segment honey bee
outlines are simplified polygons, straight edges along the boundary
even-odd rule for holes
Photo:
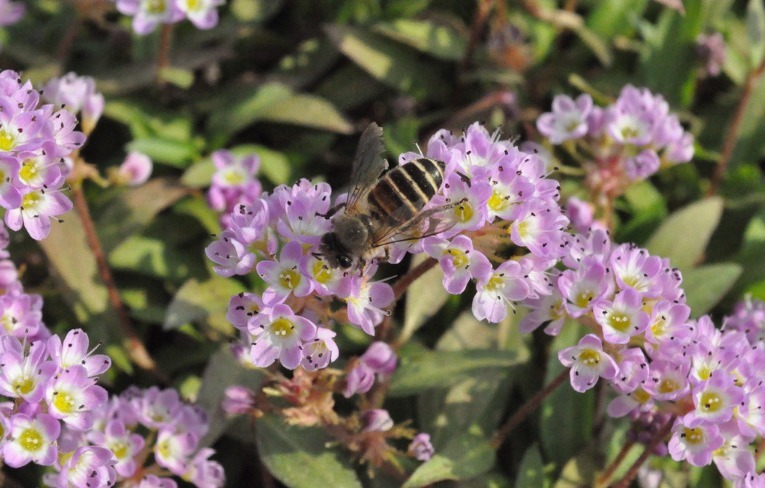
[[[420,158],[388,170],[388,163],[383,157],[382,128],[372,122],[362,133],[353,163],[350,191],[346,202],[336,206],[327,213],[326,218],[332,217],[332,231],[323,235],[318,255],[322,257],[334,268],[349,269],[355,265],[363,267],[367,260],[378,257],[382,249],[384,255],[380,260],[387,260],[388,254],[387,246],[395,242],[417,239],[435,233],[433,223],[423,232],[422,223],[437,213],[453,206],[448,204],[422,212],[425,206],[439,190],[444,180],[445,163],[425,157]]]

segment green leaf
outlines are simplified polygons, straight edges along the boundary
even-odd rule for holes
[[[272,77],[297,89],[313,83],[324,75],[337,61],[340,55],[331,42],[325,38],[311,38],[300,44],[295,52],[281,59],[277,70]]]
[[[131,271],[154,277],[168,279],[176,283],[183,282],[193,276],[198,276],[205,273],[204,263],[200,262],[201,254],[201,249],[178,249],[158,236],[135,235],[125,240],[108,255],[108,263],[115,268]]]
[[[489,369],[511,367],[519,362],[518,356],[515,352],[486,350],[468,350],[464,351],[424,351],[415,355],[402,357],[401,365],[394,374],[391,384],[390,396],[402,396],[420,393],[425,389],[449,387],[472,375],[480,375],[482,371]]]
[[[132,235],[136,234],[147,227],[158,213],[178,200],[188,193],[188,190],[172,179],[166,178],[154,178],[144,185],[134,188],[126,189],[117,196],[113,201],[109,202],[98,220],[97,225],[104,249],[107,254],[116,246]]]
[[[419,20],[399,18],[391,22],[380,23],[373,26],[373,30],[390,38],[408,45],[418,50],[429,54],[437,58],[449,61],[460,61],[464,58],[468,42],[465,36],[448,24],[439,24],[426,20]]]
[[[684,271],[703,260],[706,247],[712,234],[719,222],[723,211],[724,201],[718,197],[712,197],[691,204],[671,214],[651,237],[646,246],[651,254],[671,259],[670,264]]]
[[[375,99],[386,90],[385,86],[372,77],[365,71],[353,64],[340,67],[325,78],[316,90],[317,94],[325,98],[335,105],[339,110],[349,110]]]
[[[533,443],[524,453],[518,472],[518,476],[514,486],[517,488],[545,488],[550,486],[550,481],[545,475],[545,468],[541,454],[537,445]]]
[[[142,153],[148,156],[153,162],[179,168],[183,168],[187,167],[189,162],[197,158],[199,154],[196,145],[190,142],[180,141],[155,137],[145,137],[132,140],[127,146],[128,151]]]
[[[328,101],[318,96],[305,94],[296,94],[288,87],[279,83],[268,83],[261,86],[249,89],[246,93],[232,96],[222,102],[219,108],[211,114],[208,125],[209,130],[217,136],[227,138],[247,126],[258,121],[278,122],[304,126],[345,134],[351,133],[353,128],[343,115]]]
[[[640,60],[640,76],[653,91],[660,93],[672,104],[689,105],[693,100],[693,88],[695,84],[697,67],[695,39],[703,30],[703,20],[704,2],[687,2],[685,16],[669,9],[662,11],[655,29],[643,33],[646,38]]]
[[[231,0],[231,11],[238,19],[244,22],[263,22],[267,20],[277,13],[283,5],[283,0]]]
[[[592,4],[592,9],[586,20],[586,25],[595,33],[605,39],[610,40],[617,36],[629,36],[634,33],[634,19],[640,17],[648,4],[648,0],[601,0]]]
[[[159,71],[158,78],[163,81],[170,83],[182,89],[188,89],[194,84],[194,73],[190,70],[178,67],[168,66],[169,67],[164,67]]]
[[[273,415],[266,415],[257,421],[256,428],[257,448],[263,462],[273,476],[290,488],[313,488],[320,486],[343,488],[362,488],[353,468],[348,464],[335,448],[326,447],[331,440],[321,429],[292,426],[286,425],[282,419]]]
[[[210,359],[203,374],[201,387],[197,395],[196,404],[204,408],[210,420],[209,430],[199,444],[205,446],[210,446],[222,435],[229,423],[226,413],[222,411],[221,404],[226,388],[233,385],[241,385],[256,391],[260,388],[264,376],[261,371],[254,369],[246,369],[233,357],[229,345],[224,345]]]
[[[437,264],[410,285],[406,295],[406,306],[403,327],[399,339],[403,343],[407,342],[410,337],[430,318],[434,316],[448,300],[449,295],[442,285],[442,272]],[[423,254],[412,259],[410,269],[430,258]],[[427,300],[422,298],[427,296]]]
[[[177,203],[173,208],[174,212],[183,215],[187,215],[192,217],[198,221],[210,234],[216,234],[220,233],[219,215],[216,211],[210,208],[204,198],[200,197],[194,197],[192,198],[186,198]]]
[[[112,345],[112,349],[122,351],[119,340],[122,336],[119,318],[116,312],[111,306],[108,296],[108,292],[100,276],[94,255],[87,242],[85,230],[82,221],[76,212],[70,212],[63,223],[53,225],[49,236],[38,243],[46,254],[51,267],[55,270],[54,278],[59,284],[58,288],[64,300],[71,308],[78,321],[88,333],[92,342],[101,341]],[[130,361],[115,364],[129,368]]]
[[[562,467],[586,445],[592,437],[592,422],[597,390],[591,389],[583,394],[574,391],[566,380],[550,395],[543,402],[539,421],[541,445],[548,459],[555,463],[555,467]],[[553,342],[549,350],[557,352],[566,347],[576,344],[583,334],[583,327],[573,322],[567,322]],[[556,354],[552,353],[548,360],[545,384],[549,384],[551,380],[565,371]]]
[[[733,263],[716,263],[689,270],[683,273],[683,288],[686,294],[688,305],[691,309],[693,317],[698,317],[710,311],[733,287],[743,270],[741,265]]]
[[[420,58],[411,50],[386,38],[363,29],[346,26],[333,25],[325,27],[329,37],[335,44],[338,49],[374,78],[397,90],[411,95],[418,99],[439,100],[445,95],[445,86],[435,66]]]
[[[760,64],[765,56],[765,7],[762,0],[749,0],[746,15],[746,19],[747,35],[749,43],[749,50],[751,69],[756,69]]]
[[[495,465],[495,452],[486,437],[477,432],[465,432],[453,438],[443,450],[437,453],[428,461],[419,467],[403,485],[403,488],[420,488],[440,481],[451,480],[465,480],[487,472]]]
[[[238,281],[213,275],[208,281],[201,282],[192,279],[183,284],[176,294],[168,307],[167,314],[163,326],[165,330],[174,329],[188,322],[193,322],[205,319],[211,319],[216,316],[225,322],[225,316],[230,298],[235,295],[245,290],[242,284]]]
[[[596,456],[592,449],[589,447],[583,452],[578,452],[576,456],[569,460],[563,467],[560,477],[554,484],[554,488],[578,488],[584,486],[594,486],[596,471],[599,464],[597,463]]]

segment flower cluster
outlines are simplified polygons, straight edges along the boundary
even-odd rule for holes
[[[15,469],[31,462],[46,466],[55,465],[63,479],[73,483],[91,473],[102,482],[96,486],[103,486],[114,479],[114,471],[111,465],[111,453],[93,464],[83,460],[92,457],[82,452],[77,454],[82,463],[70,462],[73,450],[68,449],[62,431],[66,429],[82,433],[92,428],[94,421],[94,410],[104,403],[108,396],[106,390],[95,384],[98,376],[110,367],[111,361],[107,356],[94,354],[88,351],[89,337],[80,328],[69,332],[63,341],[55,334],[45,340],[23,341],[12,335],[4,335],[0,341],[0,361],[4,365],[0,374],[0,395],[15,400],[0,405],[0,422],[2,435],[0,446],[4,463]]]
[[[82,127],[85,134],[90,134],[103,113],[105,102],[104,96],[96,91],[95,80],[88,76],[79,76],[72,71],[59,78],[52,78],[46,82],[41,91],[43,101],[65,108],[73,114],[80,114]]]
[[[244,293],[231,299],[227,317],[243,334],[242,357],[253,366],[266,367],[277,359],[290,370],[300,364],[309,369],[324,368],[339,355],[331,330],[335,322],[349,322],[372,336],[395,299],[392,287],[383,281],[373,281],[377,267],[373,262],[354,272],[331,267],[320,253],[321,238],[331,230],[332,188],[326,183],[313,184],[303,180],[292,186],[279,186],[271,193],[262,194],[251,203],[240,203],[231,214],[220,237],[205,249],[217,273],[225,277],[256,272],[266,287],[262,293]],[[461,137],[443,130],[436,133],[428,144],[427,156],[445,162],[444,184],[427,208],[442,208],[440,232],[423,239],[398,242],[387,247],[389,262],[399,262],[407,253],[426,253],[439,261],[444,274],[443,284],[449,293],[462,293],[471,279],[477,286],[472,310],[479,319],[501,322],[513,302],[550,294],[547,272],[565,251],[567,220],[557,202],[559,195],[558,183],[548,178],[542,161],[533,154],[524,153],[509,141],[502,141],[479,124],[472,124]],[[423,155],[407,153],[400,156],[400,164],[406,164]],[[329,305],[332,299],[344,302],[346,308],[335,312]],[[499,255],[499,248],[508,248],[508,255]]]
[[[209,460],[215,450],[208,448],[199,448],[199,441],[209,428],[206,414],[200,409],[182,402],[176,390],[153,387],[145,390],[132,387],[119,396],[113,396],[99,408],[92,412],[92,424],[87,433],[65,426],[59,442],[60,448],[66,447],[73,455],[64,462],[60,462],[61,467],[58,473],[47,476],[45,480],[49,486],[65,488],[71,486],[108,486],[123,480],[141,480],[140,486],[175,488],[178,484],[170,477],[174,475],[198,487],[211,488],[223,486],[225,479],[223,470],[219,463]],[[98,466],[108,466],[111,473],[110,483],[76,483],[85,475],[98,471]],[[144,465],[152,453],[154,462]],[[81,452],[90,452],[90,456],[83,456]]]
[[[18,73],[8,70],[0,72],[0,176],[0,204],[5,210],[5,222],[9,228],[15,231],[25,227],[32,238],[39,240],[45,238],[50,230],[52,219],[72,209],[72,202],[60,191],[65,182],[66,165],[64,160],[85,142],[85,134],[75,130],[78,121],[73,114],[66,110],[58,110],[51,104],[40,104],[40,95],[29,82],[22,83]]]
[[[222,225],[227,226],[231,218],[230,214],[241,204],[251,205],[257,201],[262,191],[261,183],[256,177],[260,164],[260,160],[257,154],[249,154],[242,156],[237,156],[227,150],[219,150],[212,153],[211,158],[216,170],[212,178],[212,183],[207,195],[207,200],[210,207],[218,212],[222,213]]]
[[[132,26],[136,33],[140,35],[145,35],[151,32],[160,24],[171,24],[187,19],[199,29],[209,29],[217,25],[219,18],[217,7],[225,4],[225,0],[111,0],[116,2],[117,9],[123,14],[133,17]]]
[[[11,0],[0,0],[0,27],[7,26],[17,23],[23,16],[26,10],[25,6],[21,3],[15,2]]]
[[[724,477],[736,481],[752,475],[755,464],[750,444],[765,435],[765,392],[759,373],[765,365],[765,343],[761,340],[765,326],[765,304],[751,301],[739,306],[733,316],[727,319],[723,330],[717,329],[707,316],[692,321],[681,285],[682,277],[667,261],[631,244],[613,245],[605,231],[596,229],[586,236],[574,236],[562,261],[566,269],[554,272],[552,293],[540,299],[527,301],[532,311],[521,321],[521,331],[528,332],[544,325],[547,334],[556,335],[569,317],[593,329],[575,345],[561,350],[558,355],[562,364],[570,369],[571,386],[580,393],[595,386],[600,378],[606,379],[617,394],[606,409],[612,417],[630,416],[646,432],[652,431],[646,424],[654,425],[674,417],[671,440],[665,450],[674,458],[700,467],[714,462]]]
[[[583,94],[575,99],[560,94],[553,99],[552,112],[542,114],[537,120],[537,129],[554,145],[563,145],[580,161],[587,176],[587,186],[598,194],[613,198],[622,194],[625,188],[633,182],[645,179],[663,167],[689,161],[693,154],[693,136],[683,129],[677,116],[670,113],[668,103],[659,95],[654,95],[646,89],[627,85],[622,90],[617,100],[607,107],[596,107],[588,94]]]

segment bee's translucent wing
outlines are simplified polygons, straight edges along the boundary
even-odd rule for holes
[[[382,174],[388,167],[388,163],[384,157],[383,129],[372,121],[363,132],[360,139],[354,159],[351,177],[351,189],[348,196],[346,208],[352,210],[359,200],[364,197],[379,179]]]
[[[444,219],[442,213],[462,203],[462,201],[458,201],[425,210],[417,215],[412,219],[401,225],[395,226],[381,227],[377,233],[373,236],[373,242],[372,247],[380,247],[403,241],[420,239],[447,231],[457,223],[450,220]],[[424,222],[427,222],[427,227],[424,227]]]

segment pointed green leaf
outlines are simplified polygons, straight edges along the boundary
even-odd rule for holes
[[[670,259],[671,266],[686,270],[703,260],[706,247],[713,232],[717,226],[722,215],[724,201],[718,197],[712,197],[691,204],[671,214],[651,237],[645,246],[651,254]]]
[[[239,293],[245,291],[244,286],[238,281],[213,275],[208,281],[200,282],[195,279],[190,280],[183,284],[174,297],[168,308],[166,317],[163,326],[165,330],[177,328],[185,323],[214,318],[221,319],[225,322],[225,316],[230,298]]]
[[[765,56],[765,7],[762,0],[749,0],[747,8],[746,23],[749,46],[751,69],[754,69],[759,66]]]
[[[373,77],[392,88],[411,95],[418,99],[438,100],[445,95],[445,86],[439,75],[436,67],[417,56],[414,51],[391,40],[363,29],[346,26],[333,25],[325,28],[330,38],[335,44],[337,48]]]
[[[222,102],[219,108],[211,114],[208,126],[209,130],[217,136],[227,138],[247,126],[258,121],[278,122],[304,126],[345,134],[351,133],[353,128],[343,115],[328,101],[315,95],[296,94],[288,87],[279,83],[268,83],[232,96]]]
[[[400,18],[390,22],[380,23],[373,26],[373,30],[393,39],[406,44],[416,49],[429,54],[437,58],[449,61],[460,61],[464,58],[468,42],[465,36],[448,24],[438,24],[431,21]]]
[[[342,488],[362,488],[353,468],[348,464],[336,449],[326,445],[332,440],[320,429],[286,425],[282,419],[273,415],[266,415],[256,422],[256,438],[258,451],[265,465],[273,476],[290,488],[313,488],[320,486]]]
[[[683,273],[683,287],[685,291],[688,305],[691,309],[693,317],[698,317],[710,311],[733,287],[743,270],[741,265],[734,263],[716,263],[689,270]]]
[[[107,254],[117,245],[122,243],[126,238],[139,232],[147,227],[158,213],[178,200],[188,193],[187,189],[182,186],[175,180],[168,178],[155,178],[140,187],[126,189],[113,200],[109,202],[98,220],[97,225],[104,249]]]
[[[486,437],[477,432],[465,432],[452,439],[444,449],[438,452],[428,461],[419,467],[404,484],[403,488],[418,488],[428,486],[439,481],[452,480],[464,480],[478,476],[490,470],[495,465],[495,452]]]
[[[449,387],[472,375],[479,375],[487,369],[506,368],[519,363],[519,358],[515,352],[507,351],[481,350],[467,350],[463,351],[426,351],[409,356],[402,357],[401,365],[394,374],[391,384],[390,396],[402,396],[420,393],[425,389]]]
[[[518,477],[515,484],[515,488],[544,488],[550,485],[549,479],[545,475],[545,466],[541,454],[537,445],[533,444],[524,453],[518,473]]]
[[[449,298],[449,293],[442,287],[442,278],[443,274],[438,265],[436,265],[411,284],[406,295],[406,305],[404,323],[399,340],[403,343],[407,342],[414,332],[439,311]],[[414,267],[429,258],[426,254],[415,257],[412,261],[410,268]],[[426,295],[428,299],[423,299]]]
[[[210,420],[209,430],[199,444],[206,446],[213,444],[224,431],[229,423],[226,413],[222,410],[221,405],[226,388],[233,385],[241,385],[256,391],[260,388],[263,378],[263,374],[260,370],[252,369],[246,369],[233,357],[229,345],[224,345],[209,360],[202,377],[202,383],[197,395],[196,404],[204,408]]]

